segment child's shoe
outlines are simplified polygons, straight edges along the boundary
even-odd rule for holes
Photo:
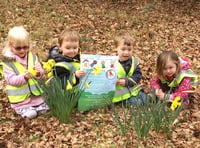
[[[34,110],[27,110],[23,115],[22,113],[22,117],[26,117],[30,119],[32,119],[36,117],[37,116],[37,112]]]
[[[35,108],[31,107],[26,107],[28,108],[24,108],[15,110],[17,114],[21,115],[22,117],[26,117],[30,119],[32,119],[36,117],[37,115],[37,110],[36,112]]]
[[[45,102],[35,107],[36,111],[40,114],[42,114],[46,113],[49,109],[48,105],[47,105]]]

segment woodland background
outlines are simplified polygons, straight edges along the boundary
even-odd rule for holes
[[[24,25],[31,35],[33,50],[39,56],[41,61],[45,60],[50,47],[56,44],[57,38],[61,31],[68,27],[72,28],[80,33],[82,45],[82,53],[94,53],[102,51],[108,54],[113,53],[113,35],[121,30],[128,30],[133,36],[136,41],[136,45],[133,54],[139,58],[143,75],[142,84],[147,93],[149,89],[149,81],[150,77],[154,71],[156,58],[164,50],[172,50],[176,52],[181,56],[189,58],[194,71],[200,76],[200,0],[96,0],[0,0],[0,40],[1,44],[5,41],[8,32],[10,28],[16,25]],[[116,124],[111,117],[112,111],[109,107],[102,108],[85,112],[74,111],[72,117],[72,124],[67,124],[61,123],[58,119],[47,114],[32,120],[24,119],[15,114],[10,107],[5,94],[3,80],[1,80],[0,117],[0,147],[59,147],[156,147],[200,147],[200,113],[199,109],[200,105],[200,89],[196,92],[190,108],[182,111],[178,119],[181,123],[172,134],[171,138],[167,138],[161,134],[150,134],[150,136],[139,141],[136,138],[135,133],[128,133],[129,137],[123,137]]]

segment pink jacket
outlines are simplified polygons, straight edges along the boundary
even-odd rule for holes
[[[184,78],[176,90],[176,91],[171,94],[170,95],[170,100],[172,100],[176,97],[179,96],[184,99],[187,99],[189,94],[190,93],[184,92],[183,91],[193,90],[192,86],[190,84],[192,80],[190,79],[192,78]],[[161,88],[160,83],[161,85],[160,81],[161,82],[159,78],[157,77],[152,77],[150,80],[150,89],[152,90],[156,89],[160,89]],[[183,70],[190,69],[191,67],[190,63],[189,65],[189,60],[185,58],[179,58],[180,60],[181,66],[181,70]],[[173,78],[170,79],[173,80]],[[165,90],[162,91],[165,92]],[[170,82],[169,79],[168,81]]]
[[[7,84],[16,86],[20,86],[28,82],[24,79],[24,74],[16,75],[16,73],[3,66],[3,70],[5,78]],[[35,106],[42,104],[44,102],[44,98],[41,96],[29,96],[25,101],[15,104],[11,104],[11,107],[14,109],[19,109],[28,107]],[[27,66],[27,55],[23,58],[21,58],[17,56],[10,52],[9,55],[9,57],[13,58],[20,63],[26,68]],[[35,66],[39,68],[40,76],[38,77],[36,77],[36,79],[40,79],[44,73],[44,71],[40,63],[38,61]],[[4,56],[8,57],[8,54]]]

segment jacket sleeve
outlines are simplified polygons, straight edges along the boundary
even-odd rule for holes
[[[20,86],[26,84],[27,82],[24,78],[24,74],[16,75],[16,73],[14,71],[10,70],[7,68],[3,66],[3,70],[5,78],[7,84],[15,86]]]
[[[139,65],[138,65],[135,70],[132,76],[128,77],[125,78],[126,81],[125,84],[126,87],[132,87],[138,84],[140,81],[142,77],[142,75]]]
[[[150,90],[160,89],[161,87],[160,86],[160,82],[159,84],[160,80],[158,77],[152,77],[150,80]]]
[[[186,99],[188,97],[189,93],[190,92],[183,92],[185,91],[189,91],[193,90],[192,86],[190,85],[191,83],[191,78],[184,78],[178,87],[176,91],[177,92],[175,92],[171,94],[170,95],[170,100],[172,100],[178,96],[179,96],[183,99]]]

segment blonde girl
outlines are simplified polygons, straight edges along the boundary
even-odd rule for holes
[[[8,33],[7,42],[3,50],[3,63],[2,61],[4,77],[6,81],[6,87],[8,98],[12,108],[14,109],[16,113],[24,117],[31,119],[35,117],[40,113],[44,113],[49,109],[42,96],[41,97],[42,92],[43,92],[38,83],[37,80],[41,78],[44,72],[38,60],[37,56],[30,51],[30,38],[28,33],[23,26],[16,26],[11,28]]]

